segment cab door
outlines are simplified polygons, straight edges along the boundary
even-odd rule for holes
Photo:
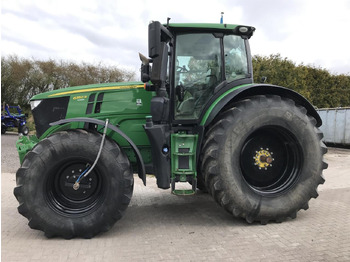
[[[248,66],[247,55],[244,40],[240,36],[234,35],[227,35],[211,33],[185,33],[176,35],[174,66],[174,81],[175,91],[173,107],[175,121],[180,120],[197,120],[208,102],[217,91],[217,87],[224,81],[229,82],[248,77]]]

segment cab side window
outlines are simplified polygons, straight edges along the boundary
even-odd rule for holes
[[[242,78],[245,78],[248,73],[248,64],[246,50],[244,40],[239,36],[233,35],[229,35],[224,37],[225,72],[226,78],[228,82]]]

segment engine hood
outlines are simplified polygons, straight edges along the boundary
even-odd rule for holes
[[[122,90],[139,88],[143,88],[144,84],[141,82],[119,82],[117,83],[111,83],[97,84],[78,86],[70,87],[62,89],[54,90],[47,92],[35,95],[30,99],[31,101],[52,98],[56,98],[78,94],[76,95],[93,92],[110,91],[115,91]]]

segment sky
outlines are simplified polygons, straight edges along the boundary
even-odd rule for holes
[[[221,12],[224,12],[224,23],[255,26],[256,31],[250,41],[252,55],[263,55],[278,54],[295,62],[327,69],[334,74],[350,74],[350,0],[344,0],[199,0],[87,0],[1,0],[1,56],[16,55],[20,57],[44,60],[49,59],[103,64],[132,70],[138,73],[140,65],[138,52],[148,55],[148,25],[151,20],[165,23],[169,16],[172,23],[220,23]]]

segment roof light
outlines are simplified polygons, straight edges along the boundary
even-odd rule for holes
[[[244,34],[248,32],[249,29],[246,27],[239,27],[239,31]]]

